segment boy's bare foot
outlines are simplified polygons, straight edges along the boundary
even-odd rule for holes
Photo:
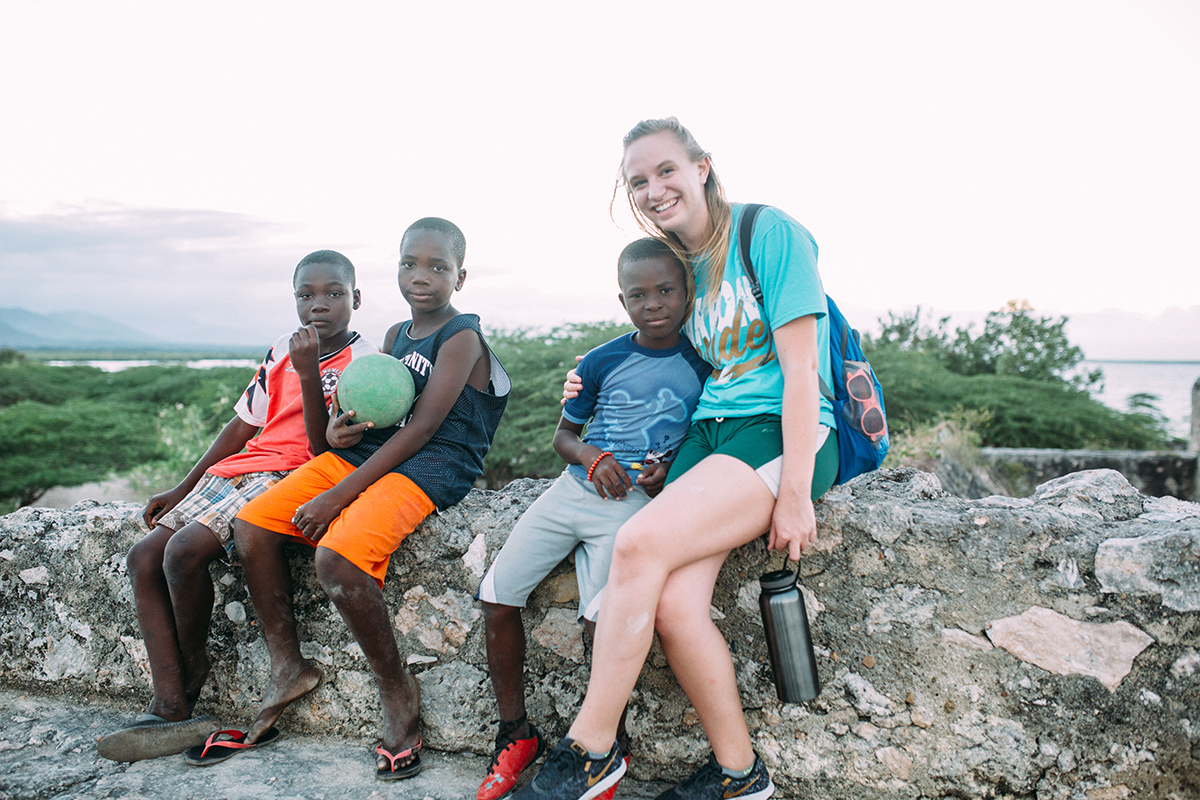
[[[289,704],[315,689],[321,681],[322,673],[316,665],[308,661],[303,661],[278,674],[273,674],[270,684],[264,696],[260,713],[246,736],[246,743],[255,743],[261,735],[271,728]]]
[[[417,745],[420,741],[419,729],[420,683],[405,671],[404,676],[405,689],[395,693],[381,694],[381,702],[383,715],[381,727],[383,748],[394,754]],[[394,771],[399,771],[416,761],[419,756],[415,753],[396,762]],[[383,770],[388,767],[388,760],[382,756],[377,756],[377,766]]]

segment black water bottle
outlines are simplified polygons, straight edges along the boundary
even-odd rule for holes
[[[761,592],[759,601],[770,659],[779,698],[784,703],[800,703],[812,700],[820,694],[820,685],[804,601],[793,573],[786,569],[763,574],[760,579]]]

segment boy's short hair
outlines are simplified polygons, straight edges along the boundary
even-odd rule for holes
[[[427,217],[418,220],[410,225],[405,231],[401,241],[411,233],[419,230],[439,232],[447,238],[458,261],[460,269],[464,263],[466,246],[464,234],[453,222],[437,217]]]
[[[653,237],[645,237],[629,243],[622,251],[618,259],[618,278],[627,265],[639,261],[655,258],[664,258],[677,265],[683,274],[686,283],[686,268],[670,245],[664,240]]]
[[[346,281],[351,289],[355,288],[356,279],[355,268],[351,261],[341,253],[331,250],[319,250],[306,255],[297,265],[294,271],[293,280],[294,285],[302,268],[311,264],[330,264],[340,268]]]

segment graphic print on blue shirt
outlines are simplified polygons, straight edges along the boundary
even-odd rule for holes
[[[698,356],[688,339],[682,338],[677,347],[661,350],[640,347],[628,333],[589,352],[576,369],[584,386],[579,395],[567,402],[562,415],[571,423],[588,425],[582,440],[612,454],[626,470],[631,463],[670,460],[686,432],[705,380],[713,369]],[[586,481],[586,467],[570,464],[570,471]]]

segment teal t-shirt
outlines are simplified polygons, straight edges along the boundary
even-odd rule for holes
[[[773,207],[764,207],[755,222],[750,254],[764,297],[765,308],[759,308],[739,256],[738,229],[743,206],[734,203],[731,238],[720,290],[716,302],[704,302],[707,291],[702,274],[697,274],[697,302],[684,330],[702,358],[715,368],[702,393],[692,420],[782,413],[783,377],[770,332],[799,317],[816,314],[820,378],[832,387],[826,298],[817,268],[817,246],[809,231],[788,215]],[[830,401],[820,397],[820,423],[832,428],[837,428]]]

